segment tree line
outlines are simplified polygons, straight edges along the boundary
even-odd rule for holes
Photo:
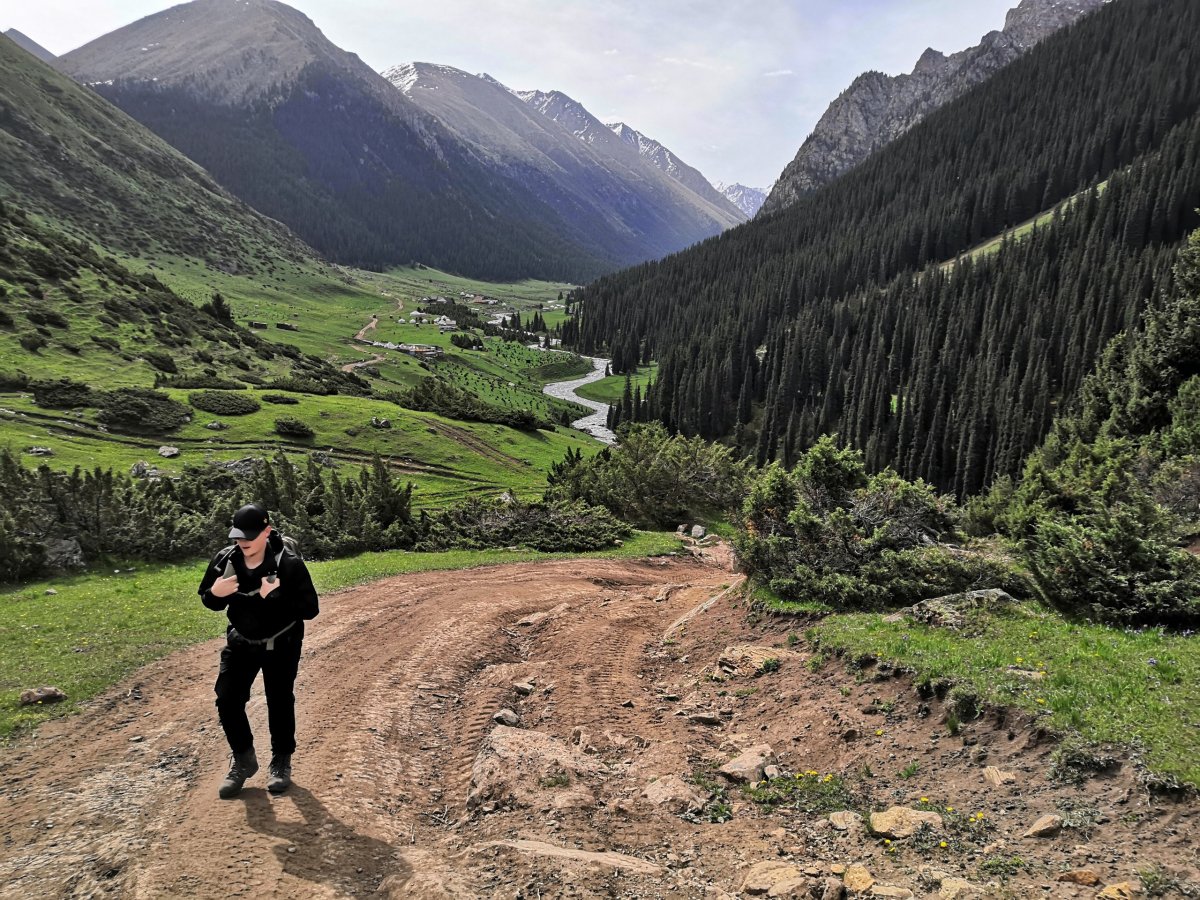
[[[1109,338],[1132,325],[1165,282],[1180,241],[1200,220],[1200,48],[1187,35],[1200,26],[1200,8],[1183,0],[1142,0],[1111,5],[1050,39],[820,192],[775,215],[749,223],[681,254],[604,278],[577,293],[562,335],[585,352],[612,353],[614,373],[627,372],[652,356],[660,361],[659,378],[633,403],[619,402],[620,421],[658,420],[679,433],[724,439],[757,460],[791,462],[820,435],[835,430],[862,448],[872,469],[887,465],[965,496],[1018,467],[1046,433],[1059,405],[1073,394]],[[986,253],[954,261],[980,242],[1057,205],[1047,223]]]

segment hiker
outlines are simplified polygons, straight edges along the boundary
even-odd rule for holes
[[[267,702],[272,754],[266,788],[272,793],[282,793],[291,783],[291,762],[295,747],[294,685],[300,657],[305,621],[318,615],[318,597],[295,542],[285,538],[271,527],[267,510],[257,502],[242,507],[234,514],[229,535],[236,543],[216,553],[198,587],[203,604],[214,611],[228,611],[227,644],[221,651],[219,672],[215,686],[218,715],[231,750],[231,767],[218,791],[223,800],[235,796],[259,768],[245,707],[255,678],[261,669]]]

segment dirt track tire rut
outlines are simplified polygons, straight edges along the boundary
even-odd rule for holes
[[[275,799],[263,790],[269,747],[261,688],[257,685],[248,708],[263,770],[234,801],[218,801],[215,789],[227,766],[227,750],[212,706],[219,641],[207,642],[151,664],[73,718],[55,721],[3,751],[0,785],[0,897],[339,897],[372,892],[389,875],[404,882],[413,852],[434,852],[448,838],[444,827],[430,823],[440,810],[462,815],[473,759],[498,707],[516,702],[512,681],[546,670],[528,710],[552,705],[560,732],[633,695],[641,687],[635,673],[641,647],[688,607],[687,596],[659,605],[648,599],[664,583],[685,582],[707,591],[729,574],[711,566],[688,560],[560,561],[398,577],[323,597],[323,612],[308,631],[296,689],[298,733],[294,789]],[[536,629],[515,626],[524,615],[561,610]]]

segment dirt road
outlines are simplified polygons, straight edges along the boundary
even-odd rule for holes
[[[800,635],[805,623],[748,609],[719,546],[701,559],[553,562],[399,577],[328,596],[307,640],[297,691],[300,746],[292,791],[272,799],[260,772],[238,799],[219,802],[215,792],[226,767],[225,747],[211,701],[219,643],[209,642],[150,665],[75,717],[49,724],[0,755],[0,897],[319,898],[364,896],[448,900],[609,897],[654,900],[770,896],[819,898],[866,897],[1094,898],[1103,884],[1200,884],[1200,803],[1149,794],[1135,765],[1120,757],[1079,781],[1052,778],[1053,741],[1034,717],[995,709],[969,720],[886,665],[815,655]],[[778,762],[784,793],[768,803],[717,773],[732,758],[762,753]],[[857,814],[894,806],[925,816],[922,831],[895,841],[865,827]],[[268,749],[261,687],[250,704],[262,754]],[[1047,814],[1060,817],[1042,838],[1025,833]],[[507,707],[520,719],[516,729],[496,725],[492,716]]]
[[[559,684],[553,699],[554,720],[585,725],[608,714],[608,705],[643,688],[636,671],[639,654],[674,618],[730,581],[730,572],[692,560],[559,562],[400,577],[327,596],[307,638],[296,692],[300,742],[292,791],[277,799],[266,794],[261,771],[237,800],[218,801],[215,789],[227,766],[226,749],[212,703],[219,642],[204,643],[148,666],[79,716],[48,724],[5,754],[0,792],[0,891],[6,897],[334,897],[374,892],[384,880],[403,885],[430,854],[441,858],[448,831],[442,825],[462,815],[473,758],[495,712],[510,701],[512,677],[540,667]],[[553,610],[555,625],[545,640],[532,640],[516,623],[526,615]],[[262,762],[269,753],[261,684],[249,704]],[[666,603],[653,600],[666,581],[687,584]]]

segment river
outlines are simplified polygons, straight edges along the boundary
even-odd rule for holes
[[[592,409],[592,413],[571,423],[572,427],[590,434],[606,444],[615,444],[616,440],[614,432],[607,427],[607,417],[610,405],[578,396],[574,390],[584,385],[598,381],[605,377],[605,371],[609,361],[603,358],[583,357],[590,360],[594,370],[586,376],[568,381],[550,383],[544,386],[543,392],[549,396],[573,402]]]

